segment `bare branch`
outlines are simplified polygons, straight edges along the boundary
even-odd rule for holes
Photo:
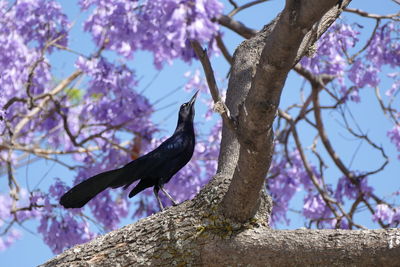
[[[64,155],[78,153],[85,153],[94,151],[99,150],[99,147],[78,148],[73,150],[55,150],[45,149],[33,147],[28,147],[17,144],[10,145],[8,144],[2,143],[4,144],[0,144],[0,150],[3,149],[9,149],[26,152],[37,155]]]
[[[245,38],[248,39],[254,36],[257,32],[256,30],[249,28],[242,23],[235,20],[226,15],[222,15],[217,18],[218,23],[225,27],[230,29]]]
[[[245,4],[241,6],[240,7],[236,5],[234,10],[233,10],[227,15],[230,17],[232,17],[241,11],[242,11],[255,5],[268,1],[269,0],[256,0]]]
[[[320,104],[319,103],[318,88],[313,86],[312,90],[313,92],[314,118],[315,116],[316,126],[318,131],[321,138],[321,140],[328,153],[336,165],[341,171],[341,172],[351,180],[354,179],[354,174],[350,171],[348,169],[342,161],[338,155],[333,148],[328,137],[327,137],[321,116]]]
[[[331,211],[334,215],[338,223],[343,216],[347,219],[350,225],[353,225],[361,229],[366,229],[362,225],[356,224],[348,214],[344,210],[340,203],[335,200],[329,196],[326,190],[323,189],[327,187],[323,184],[321,184],[323,180],[320,182],[312,170],[312,169],[308,162],[301,144],[299,136],[298,136],[294,121],[292,119],[289,114],[285,114],[282,110],[279,110],[279,114],[288,121],[291,126],[291,131],[296,144],[297,150],[299,151],[303,164],[310,179],[327,206]],[[335,208],[334,209],[333,203],[337,206],[340,211],[342,215],[339,215]]]
[[[373,39],[374,38],[378,28],[379,28],[380,23],[380,19],[377,19],[376,22],[375,26],[372,32],[370,37],[366,43],[361,49],[348,59],[350,64],[352,64],[354,61],[354,59],[369,47]],[[347,54],[343,48],[343,51],[346,55],[347,57]]]
[[[356,14],[361,16],[364,17],[376,19],[391,19],[396,21],[400,21],[400,12],[398,13],[386,15],[380,15],[369,13],[365,11],[359,9],[345,8],[344,11],[347,12]]]
[[[235,61],[241,59],[242,68],[253,68],[254,72],[250,76],[248,71],[239,74],[251,79],[250,87],[243,102],[239,104],[237,141],[240,145],[237,161],[232,180],[221,204],[222,213],[229,218],[243,222],[254,216],[260,204],[261,191],[271,160],[273,149],[273,135],[272,126],[280,100],[281,92],[288,73],[308,49],[313,39],[319,37],[335,19],[339,15],[340,11],[335,5],[337,1],[330,0],[322,2],[318,1],[306,1],[299,5],[297,1],[288,0],[285,7],[276,20],[266,26],[260,34],[250,40],[254,39],[263,44],[261,51],[255,49],[244,42],[235,53]],[[257,55],[259,60],[251,67],[247,65],[246,57],[253,53]],[[233,63],[230,87],[233,74],[239,75]],[[243,49],[243,54],[238,55],[239,49]]]
[[[219,34],[216,36],[216,40],[217,44],[223,55],[230,65],[232,65],[233,61],[233,59],[227,48],[224,43],[222,39],[221,34]]]
[[[235,9],[239,7],[238,6],[236,2],[232,0],[228,0],[229,2]]]
[[[36,114],[40,112],[51,98],[53,96],[54,96],[66,88],[68,85],[82,74],[82,70],[77,70],[74,72],[68,77],[59,83],[53,90],[48,93],[40,103],[27,114],[26,115],[15,127],[13,134],[12,140],[16,139],[22,134],[21,131],[26,124],[32,119],[33,119]]]
[[[193,48],[203,67],[206,77],[209,89],[213,99],[215,106],[222,108],[218,111],[222,117],[225,124],[233,130],[237,129],[236,127],[234,119],[230,116],[230,112],[224,102],[220,97],[219,92],[215,79],[213,70],[206,51],[202,49],[201,45],[196,41],[190,41]]]
[[[384,103],[380,94],[380,91],[378,87],[375,87],[375,93],[380,106],[384,114],[387,115],[388,112],[391,119],[392,119],[394,123],[398,125],[400,124],[398,120],[396,115],[397,111],[397,110],[390,107],[386,107]]]
[[[13,103],[18,102],[26,103],[28,101],[24,98],[17,97],[13,97],[3,106],[3,110],[7,110]]]

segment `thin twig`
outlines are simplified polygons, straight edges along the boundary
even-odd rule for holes
[[[201,46],[198,42],[193,40],[191,44],[193,48],[203,67],[206,77],[208,86],[214,102],[214,106],[221,115],[224,122],[227,126],[231,128],[231,130],[235,131],[237,127],[234,119],[230,116],[230,112],[224,101],[220,97],[213,70],[207,54],[205,50],[203,50]]]
[[[220,49],[223,55],[230,65],[234,64],[233,63],[233,58],[229,52],[222,39],[221,34],[219,34],[216,36],[216,40],[218,48]]]
[[[236,5],[235,9],[231,11],[228,15],[229,17],[233,17],[235,15],[239,12],[251,7],[258,4],[268,1],[269,0],[256,0],[245,4],[241,6],[240,7]]]
[[[232,0],[228,0],[229,2],[235,9],[238,8],[238,4],[234,1]]]
[[[312,170],[311,166],[309,164],[302,147],[299,137],[297,133],[296,127],[294,122],[290,115],[279,109],[279,115],[286,119],[291,126],[291,130],[296,144],[297,149],[299,152],[305,169],[312,182],[320,195],[337,220],[338,220],[344,216],[348,220],[349,224],[351,224],[361,229],[366,229],[362,225],[356,224],[348,214],[344,210],[342,206],[335,200],[330,197],[327,192],[322,189],[320,183]],[[339,210],[342,214],[342,217],[338,214],[336,209],[334,208],[332,204],[335,204]]]
[[[391,19],[396,21],[400,21],[400,12],[395,14],[382,15],[374,14],[369,13],[365,11],[359,9],[345,8],[344,11],[356,14],[361,16],[364,17],[376,19]]]
[[[82,70],[77,70],[74,72],[68,77],[59,83],[53,90],[49,92],[47,97],[46,95],[43,100],[43,101],[30,111],[15,127],[14,134],[12,139],[14,140],[21,135],[21,131],[23,127],[35,117],[38,112],[40,112],[50,99],[50,97],[49,96],[53,96],[57,94],[67,87],[70,83],[82,74]]]
[[[257,31],[248,27],[242,23],[231,18],[225,15],[222,15],[217,18],[217,22],[221,25],[225,27],[230,29],[243,37],[247,39],[249,39],[254,36],[257,32]]]
[[[380,23],[380,19],[377,19],[376,22],[375,26],[372,32],[370,37],[364,46],[357,52],[352,56],[349,59],[348,57],[349,63],[353,63],[354,59],[369,47],[379,27]],[[344,52],[345,52],[344,48],[343,51]]]

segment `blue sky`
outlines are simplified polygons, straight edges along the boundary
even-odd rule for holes
[[[128,64],[136,70],[136,74],[140,81],[140,88],[145,88],[147,84],[151,84],[143,93],[153,102],[171,92],[176,88],[182,86],[186,81],[183,75],[188,69],[194,70],[201,67],[196,62],[190,66],[177,60],[172,66],[167,65],[160,73],[154,68],[152,55],[146,52],[141,52],[136,54],[133,60]],[[12,247],[0,254],[2,261],[2,266],[36,266],[54,256],[49,248],[44,244],[39,235],[30,232],[35,232],[37,225],[33,223],[27,223],[25,229],[21,229],[23,233],[23,238],[15,243]],[[386,133],[392,126],[383,116],[373,95],[373,89],[365,88],[362,93],[363,101],[358,105],[353,105],[353,114],[363,114],[358,123],[376,140],[381,141],[391,156],[396,154],[395,148],[387,141]],[[18,177],[22,180],[28,180],[31,187],[42,180],[40,186],[46,187],[54,177],[61,177],[67,181],[71,181],[74,174],[61,167],[43,161],[32,164],[28,169],[23,168],[18,171]],[[91,54],[94,47],[88,34],[82,32],[82,24],[87,15],[79,12],[76,0],[59,1],[68,15],[70,20],[76,23],[72,30],[70,40],[70,48],[85,54]],[[155,112],[154,119],[164,131],[161,135],[168,135],[173,132],[176,122],[176,114],[180,104],[191,98],[189,93],[179,90],[159,102],[156,106],[160,111]],[[264,24],[274,18],[284,5],[284,1],[273,0],[239,14],[236,19],[243,21],[249,26],[258,29]],[[379,195],[384,195],[399,189],[400,185],[398,177],[400,172],[399,164],[395,162],[388,166],[384,173],[371,180],[371,184],[376,187]],[[352,156],[352,152],[359,144],[341,135],[341,130],[335,119],[335,114],[325,114],[328,129],[343,157],[348,158]],[[395,13],[398,9],[399,5],[394,4],[389,0],[376,1],[372,0],[354,0],[350,6],[378,14]],[[74,62],[76,57],[65,51],[51,56],[51,61],[57,62],[54,72],[56,77],[64,77],[73,71]],[[282,95],[281,107],[286,106],[299,98],[299,87],[303,80],[290,73]],[[353,163],[353,167],[361,169],[375,164],[374,155],[365,145],[361,145],[357,160]],[[217,77],[224,78],[227,72],[228,66],[223,58],[213,58],[213,66],[217,73]],[[234,33],[228,32],[224,35],[227,45],[231,52],[243,39]],[[358,23],[364,26],[363,32],[369,33],[374,22],[352,14]],[[299,215],[291,214],[292,228],[302,227],[304,222]],[[197,104],[197,120],[199,120],[206,109],[204,104]],[[301,201],[301,195],[292,201]],[[377,227],[372,224],[365,224],[369,227]],[[383,83],[382,89],[390,85]],[[243,4],[248,1],[236,1]],[[209,127],[208,123],[201,127]],[[283,225],[278,228],[288,228]],[[350,147],[347,151],[342,148]],[[229,4],[225,5],[230,9]]]

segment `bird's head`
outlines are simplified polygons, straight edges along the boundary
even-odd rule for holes
[[[197,95],[199,91],[197,91],[190,100],[190,101],[181,105],[179,113],[179,119],[178,123],[181,122],[191,120],[189,121],[193,121],[193,120],[195,113],[194,105],[196,100]]]

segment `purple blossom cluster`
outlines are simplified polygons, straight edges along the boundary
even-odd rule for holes
[[[65,211],[58,209],[57,204],[60,197],[67,189],[64,183],[57,179],[56,182],[50,186],[48,194],[39,194],[35,199],[31,200],[33,205],[38,205],[37,209],[40,213],[40,223],[38,227],[38,231],[43,237],[44,242],[49,246],[54,253],[60,253],[66,248],[80,243],[87,242],[96,236],[89,229],[89,223],[83,217],[79,216],[77,211]]]
[[[1,238],[0,239],[0,252],[5,250],[9,247],[16,241],[20,239],[22,235],[21,232],[14,228],[12,228],[12,229],[8,231],[6,235]]]
[[[316,44],[318,48],[316,54],[311,57],[305,57],[300,61],[301,65],[310,71],[315,74],[327,74],[336,76],[341,88],[341,92],[343,95],[347,93],[348,89],[345,84],[345,77],[349,67],[349,64],[347,56],[348,51],[355,47],[359,40],[357,36],[361,33],[357,29],[357,25],[351,25],[343,23],[334,23]],[[349,95],[351,100],[355,101],[359,101],[358,90],[353,89]],[[349,72],[349,76],[359,75],[353,72]]]
[[[307,194],[304,200],[303,213],[304,216],[309,219],[314,221],[323,220],[321,221],[323,222],[316,226],[320,227],[322,223],[323,227],[332,227],[331,222],[332,224],[332,220],[327,220],[327,218],[331,218],[332,216],[332,212],[321,195],[320,194],[316,192],[317,193],[311,193]]]
[[[86,242],[94,238],[96,236],[89,231],[89,224],[80,217],[73,217],[69,214],[66,214],[62,216],[43,216],[40,221],[40,227],[38,228],[38,232],[43,234],[43,238],[44,242],[48,245],[55,254],[61,253],[65,248],[71,247],[74,245]]]
[[[341,23],[335,23],[331,27],[317,43],[318,49],[315,56],[311,57],[304,57],[301,61],[301,65],[316,74],[328,74],[336,76],[341,88],[341,94],[348,97],[353,101],[360,102],[359,89],[367,86],[376,87],[380,81],[379,75],[383,66],[387,65],[394,68],[399,66],[400,56],[398,52],[400,48],[400,42],[399,40],[400,32],[398,23],[388,22],[378,28],[372,37],[363,57],[356,54],[361,50],[356,50],[356,46],[360,32],[356,29],[360,26]],[[392,87],[386,94],[392,94],[392,91],[398,88],[399,82],[396,78]],[[352,85],[348,87],[345,83],[345,78],[348,78]],[[352,53],[358,56],[351,57]]]
[[[395,125],[387,134],[391,141],[396,147],[399,152],[400,152],[400,125]],[[400,160],[400,155],[398,155],[398,159]]]
[[[368,185],[368,177],[364,177],[359,179],[357,179],[357,182],[353,182],[347,177],[341,177],[338,181],[336,189],[334,196],[335,196],[336,200],[343,204],[344,202],[345,204],[344,197],[345,197],[350,200],[355,200],[358,196],[363,195],[364,199],[368,199],[371,194],[373,190],[373,188]]]
[[[11,209],[12,207],[12,200],[10,196],[4,194],[0,194],[0,231],[3,232],[3,230],[6,225],[5,225],[8,221],[12,219]],[[6,249],[16,241],[19,237],[21,233],[16,229],[12,227],[12,234],[11,232],[7,233],[7,235],[0,236],[0,251],[2,251]]]
[[[356,30],[356,27],[343,23],[334,23],[317,43],[317,49],[316,54],[311,57],[303,57],[300,63],[304,67],[315,74],[327,74],[337,76],[342,83],[346,69],[348,65],[345,53],[344,52],[354,47],[358,41],[358,36],[360,32]]]
[[[35,0],[24,0],[13,3],[9,1],[0,1],[0,86],[1,90],[0,99],[0,115],[3,119],[0,123],[0,130],[4,129],[4,121],[8,120],[13,126],[19,121],[10,119],[27,112],[26,104],[22,102],[15,102],[10,109],[4,110],[5,103],[12,98],[18,98],[35,97],[45,92],[51,80],[50,67],[44,53],[46,52],[51,53],[53,49],[52,44],[66,45],[67,39],[68,21],[66,17],[61,11],[60,5],[54,1],[47,0],[43,1]]]
[[[300,61],[301,65],[310,71],[315,74],[328,74],[336,76],[341,89],[340,93],[346,98],[356,102],[360,102],[359,89],[366,87],[377,87],[380,82],[380,76],[383,67],[388,66],[392,68],[400,67],[400,27],[399,23],[390,21],[377,28],[370,40],[365,52],[355,49],[360,32],[356,30],[359,26],[340,23],[335,23],[331,27],[317,43],[318,49],[314,57],[305,57]],[[386,90],[385,95],[393,99],[400,86],[400,76],[398,72],[388,73],[388,77],[393,79],[392,86]],[[399,126],[395,125],[392,130],[387,133],[392,142],[400,149],[400,143]],[[351,86],[345,84],[346,78],[352,83]],[[359,56],[351,56],[352,53]]]
[[[129,157],[126,152],[111,144],[120,144],[121,140],[118,130],[122,129],[127,132],[142,137],[141,148],[145,149],[153,133],[156,129],[150,120],[153,110],[148,100],[133,90],[137,85],[133,71],[123,65],[115,65],[102,57],[87,59],[79,57],[75,66],[83,72],[87,86],[86,90],[70,88],[56,96],[44,106],[36,116],[29,120],[18,135],[16,141],[21,144],[41,143],[45,148],[69,151],[84,146],[98,147],[94,153],[76,153],[71,156],[75,161],[83,166],[77,174],[76,182],[83,180],[101,169],[114,168],[126,162]],[[54,85],[47,54],[52,52],[54,44],[67,46],[68,22],[59,5],[53,1],[24,0],[11,3],[0,1],[0,67],[1,71],[0,80],[0,119],[1,141],[8,142],[9,135],[3,135],[4,126],[7,121],[11,130],[42,100],[41,96],[52,90]],[[60,252],[65,248],[91,239],[95,235],[89,231],[89,223],[79,215],[81,211],[60,211],[58,204],[59,198],[67,189],[62,182],[56,181],[49,189],[49,194],[34,192],[24,201],[20,198],[16,207],[22,209],[15,212],[15,218],[20,222],[34,218],[41,218],[38,230],[43,236],[44,241],[50,246],[54,253]],[[104,193],[89,205],[94,217],[105,230],[114,229],[123,217],[128,216],[128,205],[125,199]],[[5,222],[12,220],[8,203],[5,199],[1,204],[1,209],[5,215],[1,219]],[[12,227],[8,235],[1,238],[1,245],[8,244],[18,236]],[[6,150],[1,150],[2,158],[14,161],[18,158],[16,152],[9,157]],[[4,110],[4,105],[12,99],[16,100]],[[43,133],[47,138],[36,139]],[[64,121],[63,116],[69,119]],[[65,129],[70,130],[68,135]]]
[[[206,81],[204,77],[203,78],[199,69],[197,69],[192,72],[193,71],[188,71],[184,73],[184,77],[188,79],[184,87],[185,90],[187,91],[191,91],[195,89],[198,90],[200,90],[201,93],[203,93],[207,94],[209,91],[209,89]]]
[[[375,212],[373,216],[373,221],[378,222],[376,221],[381,221],[381,222],[390,226],[391,227],[397,227],[400,223],[400,208],[394,208],[390,207],[386,204],[378,204],[375,209]]]
[[[267,188],[273,200],[274,205],[272,211],[272,222],[275,226],[277,223],[284,222],[289,223],[290,221],[287,217],[287,213],[289,208],[290,202],[296,193],[297,192],[303,189],[310,194],[313,194],[314,187],[311,180],[303,166],[299,153],[296,149],[288,155],[288,158],[284,157],[283,151],[276,150],[269,172],[269,177],[267,180]],[[309,205],[305,205],[303,213],[307,216],[319,211],[317,211]],[[317,177],[318,175],[314,167],[313,170],[314,173]],[[310,197],[306,197],[307,201]]]
[[[40,212],[36,209],[30,206],[32,196],[29,196],[27,190],[22,188],[20,192],[20,198],[18,202],[14,199],[8,195],[0,193],[0,233],[3,233],[0,237],[0,251],[5,250],[21,237],[22,233],[17,228],[13,227],[7,231],[5,231],[11,221],[22,223],[27,220],[38,218],[40,217]]]
[[[212,20],[222,13],[223,5],[217,0],[154,0],[141,3],[137,0],[133,1],[113,0],[106,1],[102,0],[80,0],[81,7],[85,10],[92,6],[96,6],[85,24],[85,29],[91,33],[96,44],[115,51],[126,57],[130,57],[138,49],[147,50],[153,53],[155,66],[160,69],[164,62],[172,63],[173,59],[181,59],[188,62],[195,56],[188,40],[196,40],[203,44],[209,44],[211,49],[216,49],[212,44],[213,37],[218,33],[219,25]]]
[[[398,91],[400,87],[400,72],[395,72],[393,73],[389,73],[387,76],[393,80],[392,86],[385,92],[385,95],[389,97],[389,98],[393,98],[396,94]]]
[[[129,214],[129,208],[130,202],[127,197],[125,192],[120,193],[116,192],[111,192],[108,190],[98,195],[95,199],[88,204],[95,221],[99,223],[104,229],[108,231],[116,229],[119,225],[122,219],[127,217]]]
[[[379,69],[384,65],[388,65],[394,68],[400,66],[400,57],[399,52],[400,46],[400,42],[398,38],[400,34],[400,27],[399,23],[389,22],[379,27],[372,39],[370,44],[367,49],[367,53],[366,58]]]
[[[139,94],[133,89],[138,85],[135,79],[134,72],[124,65],[113,65],[104,58],[98,58],[89,60],[79,57],[76,63],[76,67],[84,72],[89,79],[87,89],[83,97],[86,105],[82,109],[78,111],[81,115],[76,119],[90,122],[93,121],[115,126],[122,126],[129,131],[139,133],[143,136],[148,137],[156,130],[149,119],[153,111],[148,99]],[[77,122],[72,124],[78,124],[78,120]]]
[[[377,87],[380,81],[379,76],[383,66],[387,65],[393,68],[400,66],[400,56],[398,52],[400,48],[400,43],[399,39],[400,35],[400,28],[398,23],[389,22],[378,28],[371,40],[366,52],[366,57],[356,59],[349,71],[349,78],[359,89],[366,86]],[[393,85],[395,87],[396,80]],[[388,90],[386,94],[389,94]]]
[[[304,196],[302,206],[302,213],[306,219],[312,222],[316,222],[317,228],[334,228],[338,226],[345,229],[349,227],[347,219],[342,219],[339,223],[334,217],[331,208],[337,209],[333,203],[330,208],[327,203],[318,191],[311,178],[305,169],[298,150],[295,150],[286,155],[284,150],[279,150],[279,144],[276,144],[276,149],[267,180],[267,188],[273,200],[274,205],[272,211],[272,224],[284,223],[289,224],[290,220],[287,217],[289,207],[293,205],[297,207],[298,205],[291,202],[297,193],[304,192]],[[325,188],[325,192],[331,199],[335,199],[339,204],[345,204],[347,200],[355,200],[361,195],[367,200],[374,189],[368,185],[368,177],[358,178],[356,183],[352,182],[349,178],[345,177],[338,179],[336,188],[331,184],[327,184],[323,185],[319,174],[315,166],[310,166],[315,177],[319,187]]]

